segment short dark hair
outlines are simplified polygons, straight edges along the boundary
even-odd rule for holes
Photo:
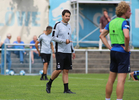
[[[69,13],[71,16],[71,12],[68,10],[66,9],[62,11],[62,14],[64,17],[65,13]]]
[[[103,13],[105,10],[107,12],[106,8],[104,11],[103,9]]]
[[[49,30],[53,28],[51,26],[47,26],[46,29],[47,30]]]

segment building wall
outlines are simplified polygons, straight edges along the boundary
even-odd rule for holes
[[[10,33],[12,34],[11,43],[14,41],[16,41],[17,36],[21,36],[21,40],[25,42],[26,43],[30,43],[33,37],[33,35],[35,35],[39,36],[41,34],[48,24],[49,4],[48,0],[41,0],[41,3],[40,0],[0,0],[0,35],[2,41],[4,41],[6,37],[7,34]]]

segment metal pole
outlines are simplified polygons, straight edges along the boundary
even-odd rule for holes
[[[4,46],[4,75],[6,75],[6,43]]]
[[[74,22],[73,20],[74,24],[74,28],[76,29],[76,18],[75,18],[77,15],[75,13],[76,8],[75,7],[75,2],[73,2],[73,10],[74,16]],[[74,29],[73,31],[75,32]],[[75,33],[74,32],[74,34],[75,34]]]
[[[133,50],[134,48],[132,45],[132,15],[131,13],[130,22],[130,27],[131,25],[130,30],[130,45]],[[133,11],[132,8],[132,0],[130,0],[131,12]]]
[[[86,66],[85,64],[86,67],[85,72],[87,75],[88,71],[88,50],[86,50],[85,53],[85,58],[86,64],[85,62]]]
[[[79,7],[78,0],[77,1],[77,46],[79,46]]]
[[[31,74],[31,48],[29,51],[29,74]]]
[[[51,69],[51,73],[50,73],[52,76],[53,68],[53,57],[51,52],[51,67],[50,65]]]

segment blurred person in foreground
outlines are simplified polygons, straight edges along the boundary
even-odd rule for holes
[[[47,71],[51,56],[51,51],[52,53],[53,59],[55,57],[53,44],[52,41],[52,37],[50,33],[52,32],[52,27],[51,26],[47,26],[46,28],[46,32],[45,30],[44,33],[40,35],[35,43],[35,46],[38,52],[39,56],[41,56],[43,63],[43,73],[40,79],[41,80],[48,80],[47,75]],[[40,42],[40,49],[39,51],[38,45]],[[44,76],[45,78],[46,79],[43,78]]]
[[[23,64],[24,62],[24,54],[25,54],[27,53],[23,50],[24,51],[14,51],[14,53],[18,55],[20,58],[20,64]],[[13,44],[25,44],[23,43],[25,42],[21,41],[21,37],[19,35],[17,38],[17,41],[14,41]],[[15,45],[14,48],[17,49],[24,49],[24,46],[22,45]]]
[[[34,34],[33,39],[30,43],[30,44],[34,44],[33,46],[30,46],[30,49],[36,49],[31,51],[31,55],[32,65],[34,62],[34,58],[39,58],[38,50],[37,52],[35,45],[34,47],[35,43],[37,40],[37,36],[35,35]]]
[[[127,75],[130,71],[130,56],[129,43],[130,39],[129,34],[130,27],[129,22],[125,19],[129,19],[131,14],[131,10],[129,5],[125,2],[123,1],[121,2],[120,2],[116,8],[116,12],[117,18],[114,19],[107,24],[104,30],[101,34],[100,37],[104,44],[110,51],[111,62],[110,65],[110,71],[108,81],[106,85],[106,100],[110,100],[111,94],[112,94],[113,86],[114,82],[117,76],[117,89],[116,87],[117,100],[122,100],[124,92],[124,86]],[[112,47],[109,45],[107,40],[106,37],[108,34],[109,32],[110,34],[110,36]]]

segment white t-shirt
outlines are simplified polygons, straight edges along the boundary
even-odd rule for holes
[[[51,47],[52,37],[49,33],[49,35],[47,35],[44,33],[40,35],[37,40],[38,41],[40,42],[40,53],[51,54]]]

